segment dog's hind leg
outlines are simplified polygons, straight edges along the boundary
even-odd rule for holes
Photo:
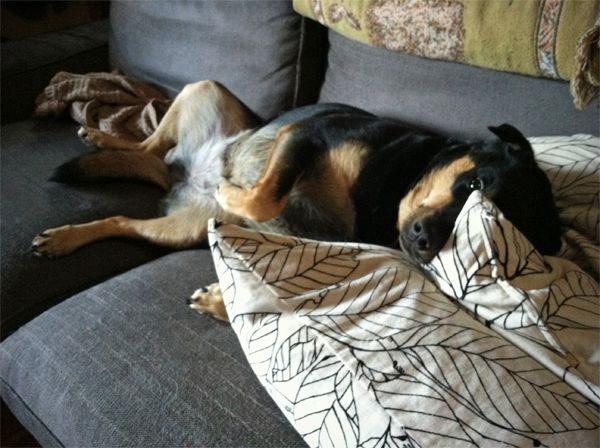
[[[85,245],[97,241],[115,237],[141,239],[160,245],[173,248],[180,248],[189,247],[206,240],[208,219],[214,216],[228,222],[237,222],[215,207],[195,206],[182,208],[167,216],[153,219],[144,220],[134,219],[122,216],[116,216],[83,224],[68,225],[46,230],[35,237],[32,243],[32,250],[37,255],[51,257],[56,257],[66,255]]]
[[[142,142],[135,142],[122,139],[94,129],[82,128],[79,133],[85,141],[99,148],[110,149],[110,151],[100,151],[86,154],[59,167],[52,179],[61,182],[67,182],[109,178],[132,178],[152,182],[167,190],[171,187],[168,165],[174,160],[165,160],[166,153],[181,141],[185,152],[201,148],[203,143],[213,138],[217,139],[235,135],[257,123],[256,117],[231,93],[224,87],[215,81],[202,81],[185,87],[175,100],[156,130],[150,137]]]
[[[121,138],[92,127],[84,126],[79,128],[77,133],[82,142],[87,145],[101,149],[125,150],[130,151],[142,151],[143,149],[141,142]]]
[[[279,130],[272,147],[263,173],[253,188],[243,188],[226,181],[221,184],[216,194],[216,199],[224,210],[238,216],[259,222],[267,221],[274,218],[281,213],[287,203],[288,197],[290,192],[302,174],[316,159],[322,148],[316,143],[296,125],[286,125]]]
[[[172,148],[187,134],[193,133],[194,138],[200,144],[217,131],[226,137],[234,135],[245,129],[254,125],[257,119],[247,107],[225,87],[216,81],[201,81],[193,84],[186,85],[178,95],[160,122],[154,133],[142,142],[135,142],[119,138],[95,129],[84,127],[79,130],[79,135],[85,143],[104,149],[111,149],[149,152],[162,159],[167,153]]]
[[[134,152],[119,150],[102,150],[87,154],[67,162],[56,169],[50,180],[58,182],[72,182],[116,178],[124,178],[135,179],[155,184],[168,191],[172,187],[168,165],[162,160],[149,153]]]

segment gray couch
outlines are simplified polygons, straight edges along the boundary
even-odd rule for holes
[[[100,185],[68,186],[46,181],[56,166],[87,150],[76,138],[76,125],[67,119],[37,121],[30,119],[17,120],[53,72],[63,69],[82,72],[119,67],[123,72],[156,83],[172,96],[186,83],[202,79],[219,79],[264,119],[290,108],[313,101],[349,103],[427,129],[468,138],[486,136],[486,126],[510,121],[528,135],[598,133],[598,104],[582,112],[574,110],[566,83],[403,55],[353,42],[295,14],[289,1],[205,2],[112,2],[110,23],[98,23],[85,30],[2,47],[2,244],[2,342],[0,346],[0,383],[2,399],[43,446],[300,446],[304,444],[256,380],[229,326],[194,313],[185,304],[192,290],[216,280],[207,248],[175,252],[138,242],[114,240],[88,246],[67,257],[54,260],[38,259],[28,252],[31,239],[44,228],[119,214],[143,218],[157,214],[162,191],[148,185],[120,182]],[[50,41],[59,52],[38,65],[24,55],[33,54]],[[110,61],[105,60],[107,35],[109,39]]]

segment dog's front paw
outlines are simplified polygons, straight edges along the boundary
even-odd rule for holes
[[[51,258],[67,255],[79,247],[76,240],[72,236],[71,228],[74,226],[67,225],[60,227],[46,230],[35,237],[32,242],[31,247],[32,252],[37,256],[43,256]]]
[[[227,321],[229,320],[222,297],[220,288],[218,282],[207,287],[201,288],[194,292],[187,302],[190,307],[202,314],[207,314],[220,320]]]

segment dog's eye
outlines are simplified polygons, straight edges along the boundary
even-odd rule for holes
[[[471,180],[469,184],[469,188],[471,191],[480,190],[483,188],[483,184],[482,180],[478,177],[476,177]]]

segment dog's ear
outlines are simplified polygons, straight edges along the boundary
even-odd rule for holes
[[[516,153],[521,152],[531,152],[532,150],[530,143],[520,131],[514,127],[508,124],[503,124],[496,127],[491,126],[487,128],[497,136],[503,141],[509,144],[511,150]]]

